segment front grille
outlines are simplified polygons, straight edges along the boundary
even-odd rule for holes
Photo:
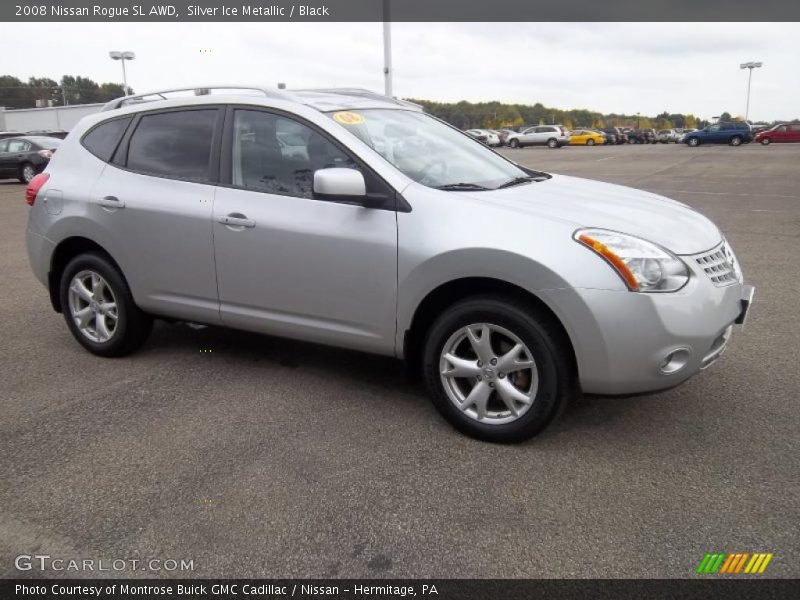
[[[719,246],[707,253],[695,257],[696,262],[715,285],[720,287],[732,284],[739,281],[738,271],[735,257],[727,244],[724,242]]]

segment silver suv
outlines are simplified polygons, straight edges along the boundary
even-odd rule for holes
[[[713,222],[679,202],[625,187],[533,171],[508,160],[462,132],[422,112],[418,106],[360,90],[293,91],[202,88],[195,96],[171,98],[169,92],[118,99],[74,127],[45,171],[29,184],[27,243],[31,266],[77,341],[94,354],[120,357],[143,344],[156,317],[223,326],[394,356],[420,369],[437,409],[460,431],[489,441],[520,441],[540,432],[576,392],[628,394],[674,387],[710,364],[724,352],[734,324],[744,320],[754,290],[745,284],[730,246]]]
[[[560,125],[546,125],[528,128],[518,133],[509,134],[506,140],[506,144],[513,148],[535,145],[545,145],[551,148],[559,148],[569,143],[570,136],[566,128]]]

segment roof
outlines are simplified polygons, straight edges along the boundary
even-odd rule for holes
[[[338,110],[376,108],[401,108],[421,111],[422,107],[413,103],[360,88],[340,88],[285,90],[255,86],[231,85],[219,85],[169,89],[131,95],[115,99],[103,106],[103,112],[141,103],[188,97],[203,97],[219,95],[250,96],[261,97],[302,104],[323,112]]]

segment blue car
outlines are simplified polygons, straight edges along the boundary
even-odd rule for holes
[[[751,142],[753,138],[750,126],[747,122],[722,122],[707,126],[707,127],[701,130],[691,132],[685,136],[684,141],[687,145],[694,147],[707,143],[715,143],[719,144],[724,143],[734,146],[738,146],[742,144]]]

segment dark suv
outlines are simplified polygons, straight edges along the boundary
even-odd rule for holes
[[[738,146],[742,144],[751,142],[753,138],[750,125],[745,122],[721,122],[705,127],[707,128],[692,132],[686,135],[684,140],[687,145],[694,147],[704,143],[725,143],[734,146]]]
[[[644,129],[635,129],[628,134],[629,136],[630,143],[643,144],[653,144],[657,143],[656,133],[654,129],[648,128]]]

